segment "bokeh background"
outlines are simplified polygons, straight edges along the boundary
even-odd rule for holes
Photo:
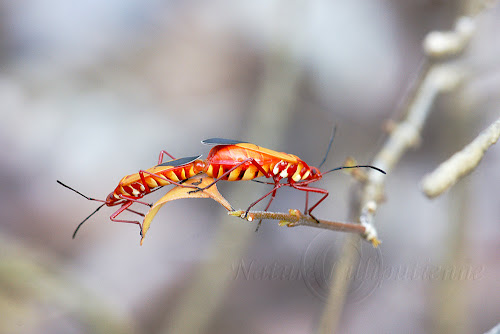
[[[123,176],[154,165],[162,148],[179,157],[208,153],[199,141],[212,136],[248,140],[266,147],[295,154],[315,166],[322,160],[333,125],[338,125],[334,145],[325,167],[339,167],[347,156],[354,156],[359,163],[369,163],[385,140],[384,124],[391,119],[397,120],[423,60],[422,41],[429,31],[451,29],[464,4],[452,1],[211,1],[172,1],[144,0],[96,1],[0,1],[0,309],[0,333],[176,333],[183,319],[191,319],[198,333],[314,333],[324,308],[329,270],[334,267],[344,234],[303,227],[288,229],[266,221],[257,234],[253,223],[226,217],[223,207],[208,200],[180,200],[167,204],[156,217],[142,248],[137,226],[109,222],[112,207],[100,210],[72,241],[73,230],[97,205],[56,184],[57,178],[90,196],[103,199]],[[478,168],[455,188],[436,200],[425,199],[418,186],[423,176],[472,139],[498,116],[500,103],[500,8],[493,3],[474,18],[478,28],[464,56],[457,60],[470,75],[459,91],[438,97],[424,129],[420,147],[407,153],[387,179],[386,200],[376,218],[382,245],[377,251],[362,243],[357,250],[372,275],[356,276],[340,318],[339,333],[394,332],[484,332],[500,321],[500,204],[498,199],[500,155],[498,145],[491,148]],[[330,174],[319,184],[332,194],[317,210],[317,216],[334,220],[347,220],[356,181],[344,173]],[[267,189],[265,185],[246,182],[220,185],[220,190],[235,208],[244,208]],[[303,207],[304,194],[284,189],[270,208],[277,211]],[[152,202],[166,191],[160,191],[147,198]]]

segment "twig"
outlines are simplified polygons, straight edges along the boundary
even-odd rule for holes
[[[279,213],[263,211],[249,211],[245,218],[245,211],[241,210],[227,212],[229,215],[239,217],[251,221],[257,219],[280,220],[279,225],[282,226],[292,227],[301,226],[306,226],[337,231],[356,233],[361,235],[366,240],[372,243],[375,248],[380,244],[375,229],[368,225],[361,224],[330,221],[320,219],[317,221],[311,217],[306,215],[302,215],[299,210],[294,209],[290,209],[288,214],[286,213]]]
[[[482,159],[486,151],[489,147],[497,142],[500,136],[500,118],[492,124],[478,135],[474,140],[460,151],[451,156],[449,159],[439,165],[435,170],[424,177],[422,183],[422,190],[430,199],[438,196],[448,189],[465,176],[475,169]]]
[[[462,81],[464,77],[464,73],[454,66],[439,65],[431,68],[422,82],[415,97],[414,101],[410,104],[406,119],[392,127],[390,135],[381,149],[371,164],[384,170],[387,174],[376,173],[375,171],[368,171],[368,177],[367,182],[363,190],[360,213],[360,222],[369,225],[373,225],[374,221],[374,216],[377,210],[378,205],[384,198],[384,186],[386,177],[407,150],[412,147],[418,146],[420,139],[420,133],[426,120],[428,115],[432,109],[433,102],[439,93],[447,92],[455,89]]]
[[[406,118],[397,124],[392,124],[389,137],[371,164],[383,170],[388,174],[383,174],[368,170],[368,176],[359,199],[359,203],[353,210],[358,217],[361,224],[374,230],[374,218],[379,205],[384,199],[384,186],[386,178],[403,155],[409,148],[418,146],[420,139],[420,134],[427,118],[432,109],[432,105],[435,99],[439,94],[455,90],[463,81],[465,74],[458,67],[451,65],[437,64],[433,63],[438,59],[440,54],[455,55],[463,51],[471,36],[459,39],[464,45],[460,47],[454,47],[454,51],[446,52],[442,50],[435,54],[427,50],[426,62],[430,64],[424,67],[424,72],[417,86],[414,94],[408,97],[409,101],[407,107]],[[324,310],[321,318],[318,333],[333,333],[337,327],[349,284],[345,284],[345,280],[340,271],[335,271],[330,282],[330,291],[327,302],[327,306]],[[345,241],[340,263],[345,262],[347,266],[354,267],[357,259],[352,253],[354,249],[350,246],[355,240],[353,235]]]
[[[498,324],[493,328],[484,334],[500,334],[500,323]]]

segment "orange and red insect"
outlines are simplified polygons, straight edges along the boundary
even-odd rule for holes
[[[81,225],[105,205],[110,207],[120,205],[122,206],[110,216],[110,220],[115,222],[130,223],[136,224],[141,228],[141,222],[128,220],[116,219],[122,212],[128,211],[143,217],[145,215],[129,208],[133,203],[137,203],[151,207],[151,204],[140,201],[141,198],[150,193],[157,190],[161,187],[172,184],[180,186],[182,182],[197,174],[193,162],[197,160],[200,156],[186,157],[163,162],[163,155],[166,154],[173,158],[168,152],[162,151],[159,158],[158,165],[146,170],[141,170],[137,173],[123,177],[114,191],[109,194],[105,200],[100,200],[86,196],[58,180],[58,183],[67,188],[74,191],[89,200],[95,201],[104,203],[78,225],[73,235],[74,239]],[[185,187],[198,188],[194,186],[181,185]]]
[[[374,169],[385,174],[383,170],[370,165],[341,166],[322,173],[319,168],[310,166],[297,156],[264,148],[253,144],[240,141],[217,138],[211,138],[201,142],[208,145],[216,145],[210,151],[206,161],[195,161],[195,171],[204,172],[209,176],[215,179],[209,186],[192,191],[201,191],[208,188],[220,180],[234,181],[251,180],[262,176],[273,179],[273,183],[268,183],[274,186],[269,192],[255,201],[247,208],[246,213],[254,206],[271,194],[271,198],[263,211],[267,211],[275,196],[277,191],[280,187],[287,186],[306,192],[305,212],[317,221],[311,212],[330,194],[326,189],[310,187],[309,184],[319,181],[324,174],[341,169],[366,167]],[[324,194],[315,204],[308,208],[308,196],[310,192]],[[326,154],[319,167],[323,165],[330,150],[333,139],[332,135]],[[279,182],[284,178],[287,182]]]
[[[309,165],[297,156],[264,148],[247,142],[217,138],[211,138],[201,142],[208,145],[216,145],[210,151],[206,160],[199,160],[200,156],[187,157],[176,159],[165,151],[161,151],[158,163],[155,167],[126,176],[122,178],[115,190],[109,194],[105,200],[91,198],[58,181],[62,185],[90,200],[104,203],[79,224],[74,233],[73,239],[82,224],[104,206],[112,206],[121,205],[119,209],[110,216],[110,220],[115,222],[132,223],[142,226],[140,222],[135,221],[116,219],[125,210],[144,217],[142,213],[129,208],[134,202],[151,207],[151,204],[140,201],[142,197],[164,186],[172,184],[184,187],[193,188],[192,192],[203,191],[212,186],[220,180],[235,181],[253,180],[259,177],[271,178],[273,182],[261,182],[274,186],[270,191],[249,205],[246,211],[246,216],[252,207],[270,195],[272,195],[264,211],[267,211],[275,197],[278,189],[285,186],[306,192],[305,208],[304,213],[318,221],[312,214],[313,210],[328,197],[329,192],[323,188],[309,187],[311,183],[319,181],[325,174],[342,169],[367,167],[385,174],[383,170],[370,165],[342,166],[321,173],[319,169],[326,160],[332,144],[333,138],[333,133],[325,156],[318,168]],[[204,173],[215,180],[204,188],[181,184],[186,180],[200,173]],[[316,203],[309,208],[308,203],[310,192],[324,195]],[[169,155],[174,160],[163,162],[163,154]]]

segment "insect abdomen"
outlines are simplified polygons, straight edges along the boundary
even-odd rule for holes
[[[207,164],[205,170],[206,174],[213,178],[220,178],[225,173],[240,163],[252,157],[267,173],[272,168],[273,162],[273,158],[264,154],[232,145],[228,146],[217,146],[211,150],[207,158]],[[242,164],[221,179],[229,181],[251,180],[264,175],[255,165],[250,162]]]
[[[187,179],[197,174],[193,163],[185,166],[167,169],[159,171],[148,170],[160,176],[156,176],[146,173],[144,173],[144,181],[141,179],[139,173],[127,176],[121,180],[119,186],[116,188],[114,197],[118,199],[120,194],[128,196],[141,197],[146,194],[146,187],[143,182],[145,181],[145,182],[150,190],[171,184],[170,181],[177,182]]]

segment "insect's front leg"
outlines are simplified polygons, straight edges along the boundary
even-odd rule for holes
[[[132,221],[126,220],[116,219],[123,211],[128,210],[130,209],[128,209],[134,202],[135,201],[131,201],[124,203],[119,209],[110,216],[110,220],[114,222],[127,223],[131,223],[139,225],[141,237],[142,235],[142,225],[140,222],[136,221]]]

